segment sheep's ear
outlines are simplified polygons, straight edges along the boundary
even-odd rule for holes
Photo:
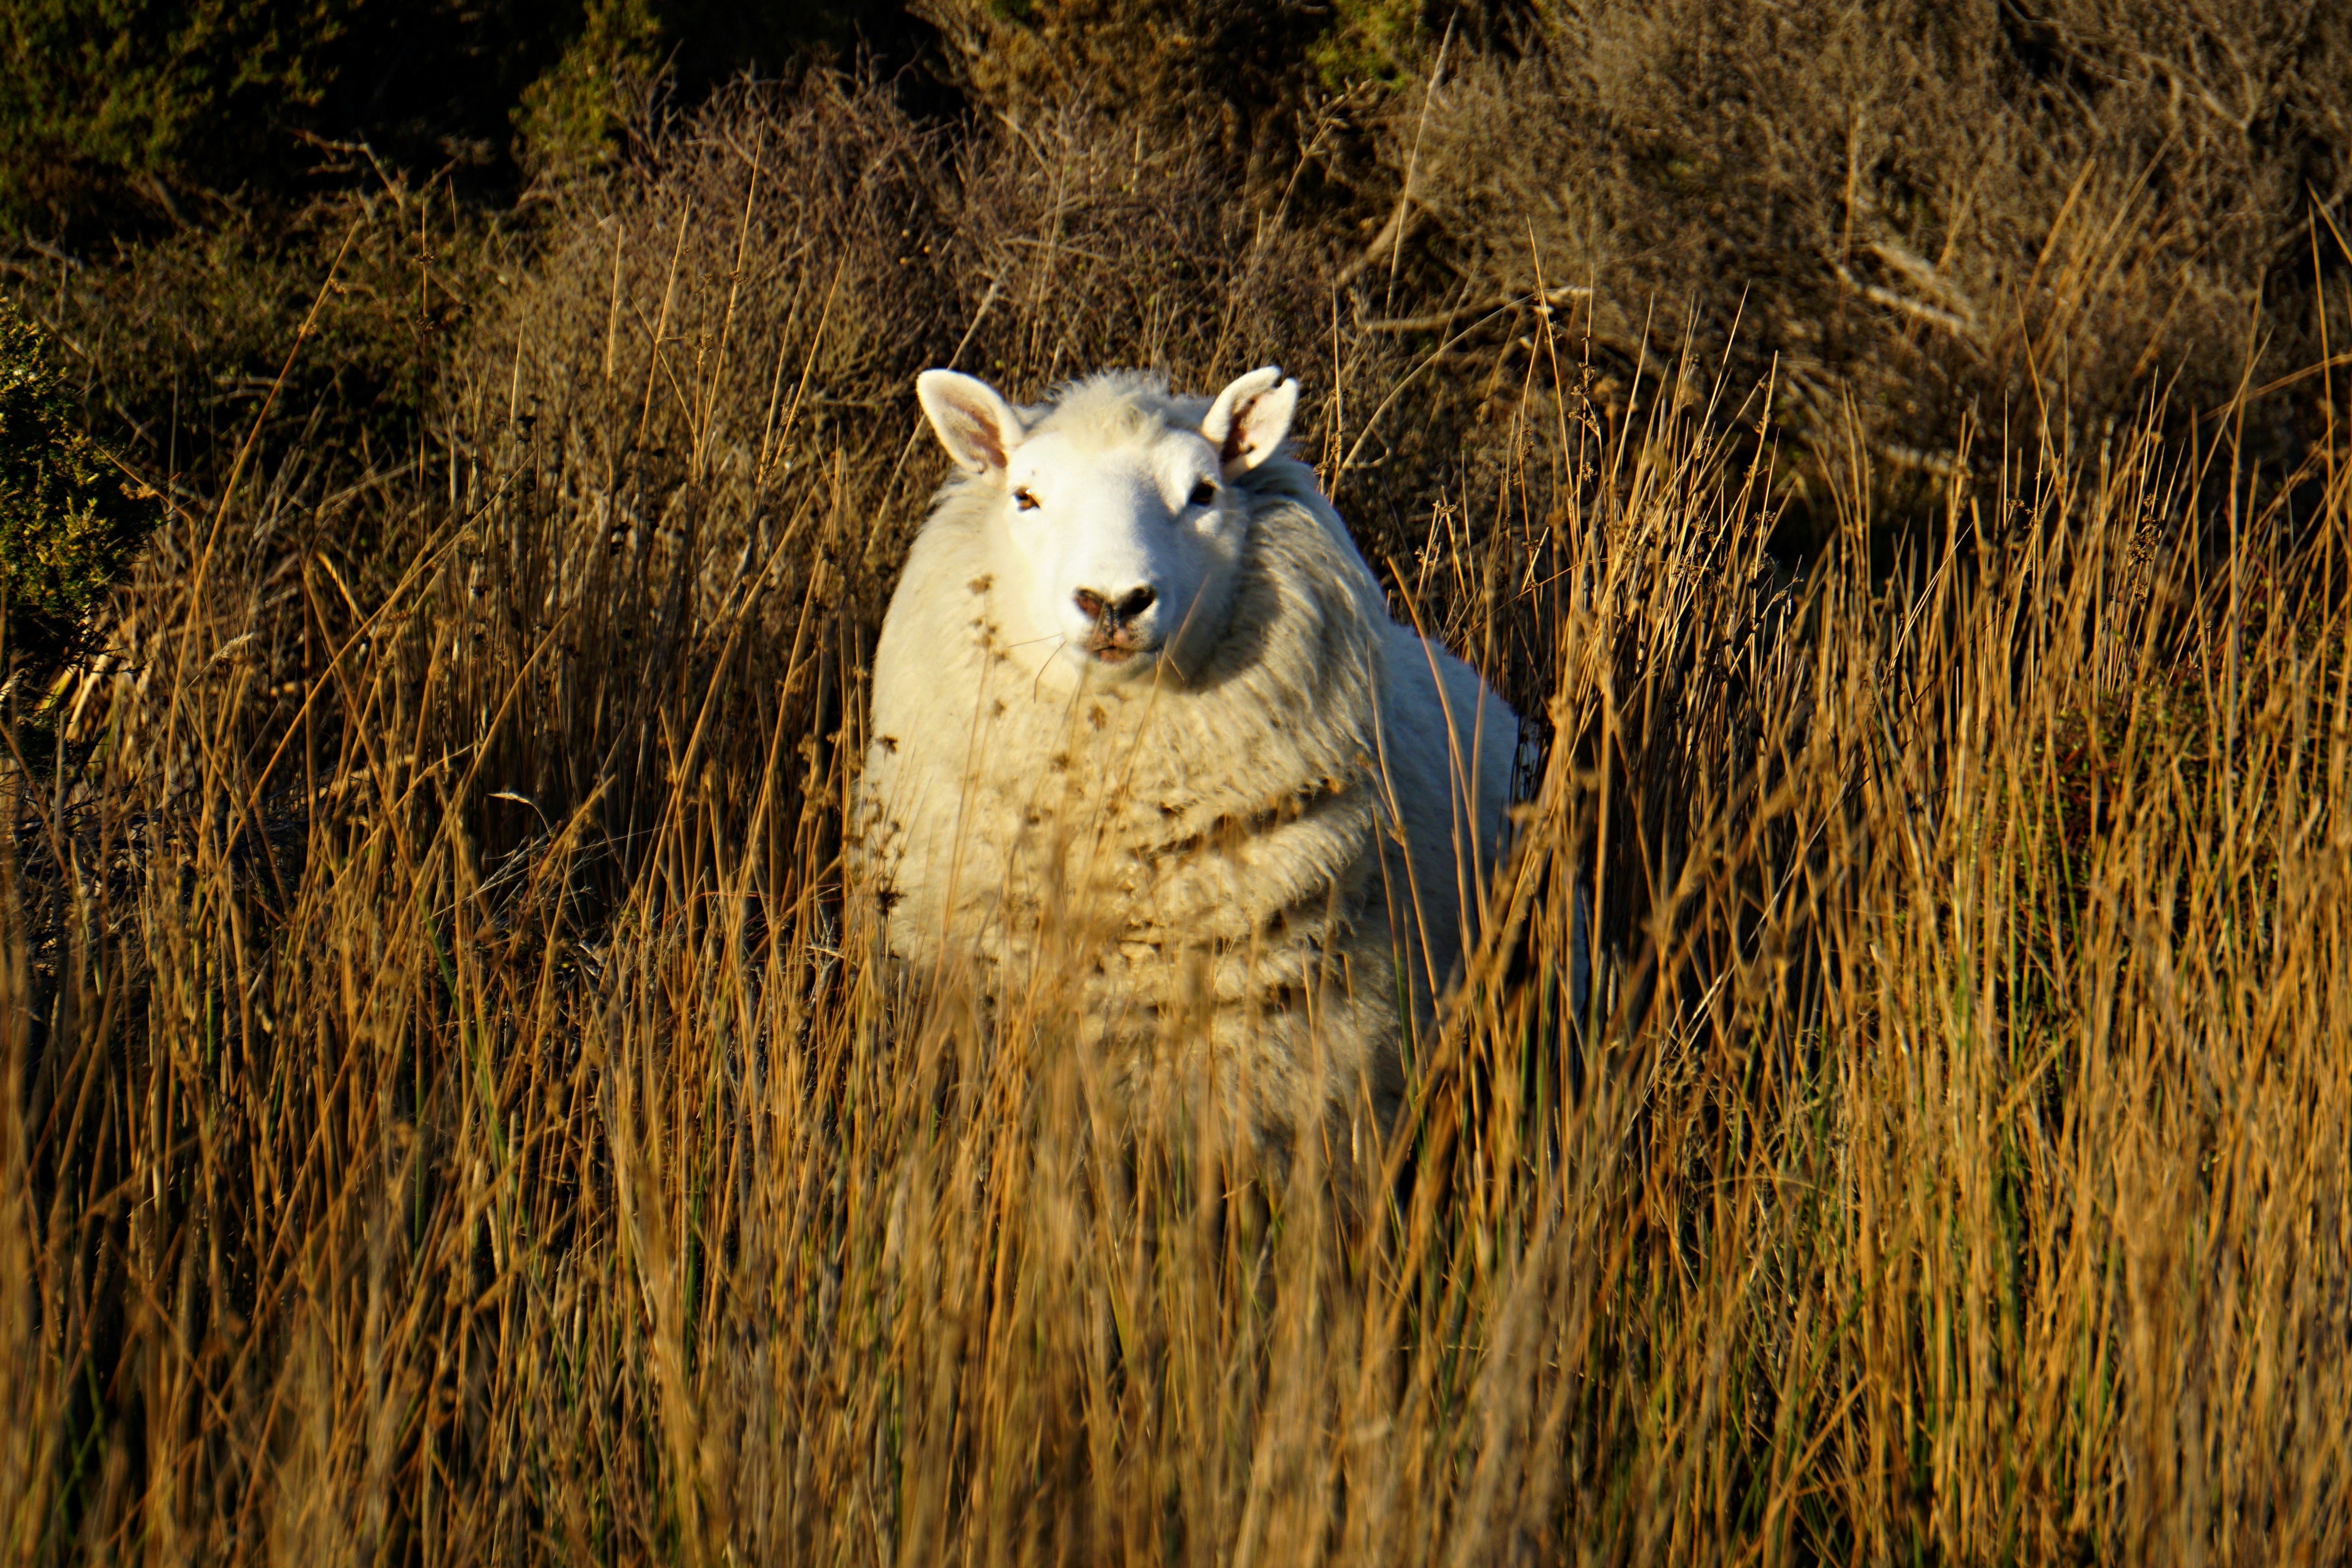
[[[1286,435],[1297,404],[1298,382],[1286,379],[1277,366],[1265,366],[1235,379],[1219,395],[1201,426],[1201,434],[1219,449],[1223,476],[1229,479],[1259,465],[1276,452]]]
[[[948,370],[937,369],[922,373],[917,379],[917,397],[943,446],[958,464],[974,474],[1004,469],[1009,454],[1024,434],[1020,418],[996,391],[980,379]]]

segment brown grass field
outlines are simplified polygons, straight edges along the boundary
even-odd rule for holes
[[[2294,475],[2249,457],[2267,387],[2090,429],[2015,409],[1963,429],[1912,547],[1886,545],[1883,458],[1864,438],[1781,441],[1773,391],[1694,351],[1656,382],[1601,389],[1588,292],[1507,297],[1481,350],[1348,306],[1275,223],[1255,222],[1141,140],[1052,121],[956,149],[841,94],[684,126],[654,173],[562,207],[547,247],[442,345],[434,416],[410,449],[330,455],[289,410],[213,499],[175,507],[93,668],[65,682],[6,773],[16,829],[0,965],[0,1549],[8,1563],[1311,1563],[2339,1562],[2352,1538],[2352,482],[2334,427]],[[878,952],[871,900],[841,869],[873,632],[940,462],[915,423],[912,371],[951,361],[1024,395],[1099,363],[1155,363],[1198,387],[1276,358],[1308,384],[1302,442],[1396,595],[1532,717],[1550,747],[1457,1010],[1419,1050],[1374,1215],[1341,1214],[1312,1148],[1280,1184],[1224,1154],[1212,1108],[1110,1104],[1049,972],[984,1005],[975,977],[910,975]],[[436,251],[494,244],[394,187],[352,231],[412,246],[399,310],[431,316]],[[1607,979],[1590,1017],[1566,1016],[1571,900],[1586,885]],[[2035,283],[2049,311],[2100,288],[2095,235]],[[1803,504],[1832,542],[1795,570],[1767,552],[1783,510]],[[1401,471],[1455,476],[1408,511]]]

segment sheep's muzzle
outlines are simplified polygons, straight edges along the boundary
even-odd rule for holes
[[[1150,651],[1154,644],[1128,626],[1108,630],[1098,623],[1084,641],[1087,650],[1100,661],[1108,664],[1122,664],[1139,653]]]
[[[1156,600],[1156,592],[1148,586],[1136,588],[1116,601],[1083,588],[1074,595],[1075,604],[1093,623],[1084,643],[1087,650],[1106,664],[1119,664],[1157,646],[1155,640],[1137,627],[1137,620]]]

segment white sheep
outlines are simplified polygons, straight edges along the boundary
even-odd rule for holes
[[[890,947],[924,967],[970,962],[1000,998],[1076,981],[1085,1037],[1129,1095],[1165,1068],[1187,1095],[1206,1088],[1259,1145],[1279,1154],[1319,1125],[1360,1158],[1400,1102],[1402,1042],[1428,1023],[1478,918],[1482,882],[1503,839],[1519,731],[1515,716],[1466,664],[1390,618],[1380,586],[1309,468],[1283,454],[1298,386],[1270,366],[1236,379],[1212,402],[1171,395],[1160,377],[1109,372],[1068,385],[1042,405],[1016,410],[982,380],[938,369],[918,379],[921,405],[960,469],[940,489],[890,604],[875,658],[871,743],[864,774],[866,865],[885,891]]]

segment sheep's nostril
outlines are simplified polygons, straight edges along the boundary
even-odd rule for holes
[[[1121,621],[1131,620],[1150,608],[1156,600],[1156,590],[1148,585],[1135,587],[1120,599],[1115,606],[1115,613]]]
[[[1108,606],[1104,599],[1090,590],[1079,589],[1074,594],[1074,602],[1080,613],[1089,620],[1096,621],[1102,619]]]

